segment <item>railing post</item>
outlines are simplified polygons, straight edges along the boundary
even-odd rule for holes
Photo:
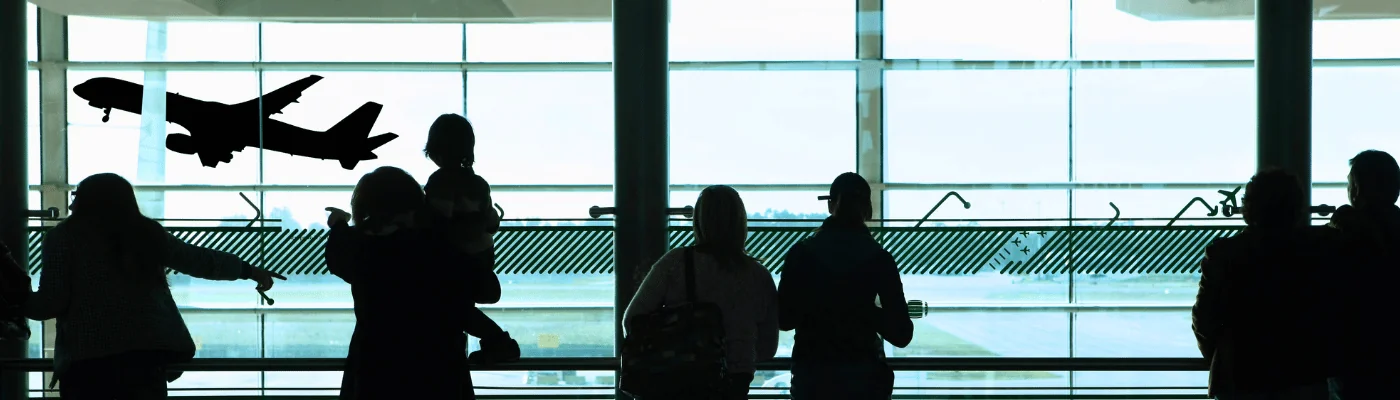
[[[614,0],[613,4],[615,144],[615,321],[616,345],[620,352],[623,336],[620,319],[639,282],[651,264],[667,251],[669,186],[668,181],[668,42],[669,0]],[[625,398],[619,391],[618,398]]]
[[[1281,168],[1297,177],[1304,186],[1305,204],[1311,204],[1311,91],[1313,0],[1288,0],[1284,1],[1256,1],[1255,8],[1257,52],[1255,64],[1257,77],[1257,158],[1259,168]]]
[[[27,164],[27,101],[28,95],[27,74],[28,42],[26,1],[2,1],[0,5],[0,238],[11,250],[16,257],[25,257],[27,247],[28,199]],[[27,374],[22,371],[0,370],[0,400],[28,399]],[[21,358],[27,355],[27,343],[20,341],[0,341],[0,358]]]

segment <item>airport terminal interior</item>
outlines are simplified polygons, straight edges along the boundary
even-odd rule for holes
[[[134,183],[142,212],[188,242],[228,252],[288,277],[262,298],[249,282],[218,282],[170,274],[171,290],[198,349],[190,371],[169,385],[170,396],[335,398],[355,319],[349,286],[326,269],[327,206],[347,209],[359,177],[383,165],[403,168],[421,183],[436,169],[423,152],[429,126],[441,114],[462,114],[476,127],[476,172],[487,179],[504,220],[494,239],[503,300],[481,308],[510,332],[522,349],[521,362],[470,372],[482,399],[616,399],[619,316],[651,262],[669,249],[694,241],[688,210],[704,187],[721,184],[737,188],[749,212],[748,250],[778,278],[786,250],[829,216],[825,196],[834,176],[853,171],[870,181],[876,238],[896,257],[916,329],[910,346],[885,348],[900,399],[1205,399],[1208,374],[1190,326],[1204,246],[1245,227],[1237,209],[1242,187],[1262,164],[1281,166],[1311,184],[1310,205],[1347,205],[1348,160],[1362,150],[1400,151],[1400,3],[1384,0],[1249,1],[1139,0],[168,0],[4,0],[0,162],[7,244],[39,285],[43,233],[67,216],[73,189],[85,177],[110,171]],[[55,327],[33,320],[25,358],[6,364],[6,396],[57,397],[49,384]],[[760,366],[750,398],[787,398],[792,334],[781,333],[777,361]],[[27,230],[19,240],[17,201],[19,185],[27,186]]]

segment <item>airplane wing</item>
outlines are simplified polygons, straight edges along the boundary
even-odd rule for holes
[[[260,108],[261,116],[265,118],[275,114],[281,113],[283,109],[289,105],[298,101],[302,94],[302,92],[321,80],[323,77],[316,75],[312,75],[275,90],[261,97],[261,105],[259,105],[259,99],[256,98],[237,105],[236,107],[245,108]]]

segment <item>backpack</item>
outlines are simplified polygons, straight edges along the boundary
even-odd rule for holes
[[[685,274],[687,301],[678,305],[666,305],[656,312],[638,317],[633,323],[633,330],[623,341],[619,379],[621,391],[636,399],[662,399],[715,398],[719,396],[727,374],[725,334],[721,309],[717,304],[697,301],[695,285],[694,249],[688,246],[685,250]]]

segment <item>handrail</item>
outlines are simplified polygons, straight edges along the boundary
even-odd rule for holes
[[[1202,358],[999,358],[977,357],[897,357],[886,360],[894,371],[1208,371],[1208,366]],[[341,371],[345,362],[344,358],[200,358],[187,363],[172,365],[171,369],[186,371],[221,372],[271,371]],[[619,363],[616,357],[588,357],[584,358],[528,358],[505,364],[471,366],[474,371],[531,371],[554,370],[585,371],[617,371]],[[15,369],[29,372],[52,371],[52,359],[0,359],[0,370]],[[756,364],[758,370],[790,370],[792,359],[782,358]]]

